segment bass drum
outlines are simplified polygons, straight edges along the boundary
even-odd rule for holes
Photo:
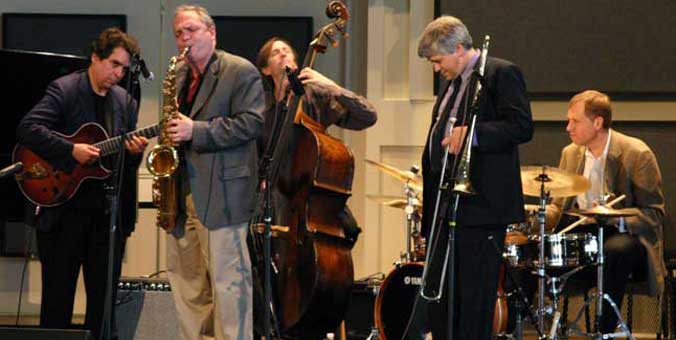
[[[399,264],[387,275],[382,284],[376,299],[374,315],[376,326],[379,332],[379,339],[384,340],[400,340],[404,334],[413,310],[414,305],[420,289],[424,264],[421,262],[410,262],[412,263]],[[428,332],[429,327],[425,324],[423,328],[424,333]],[[424,303],[421,297],[419,303]]]

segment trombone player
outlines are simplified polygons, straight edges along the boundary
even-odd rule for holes
[[[501,246],[504,242],[506,225],[524,220],[524,203],[521,184],[518,145],[530,141],[533,133],[531,109],[522,72],[518,66],[506,60],[488,57],[485,68],[483,86],[479,99],[474,136],[467,138],[469,109],[472,105],[476,83],[471,76],[479,65],[480,51],[474,48],[472,38],[466,26],[457,17],[443,16],[428,24],[419,41],[418,56],[427,59],[448,82],[440,91],[432,113],[432,121],[422,159],[424,190],[422,230],[428,241],[428,249],[435,246],[429,235],[435,209],[444,153],[449,152],[447,172],[453,174],[465,141],[471,143],[472,155],[469,178],[476,194],[460,198],[457,213],[455,252],[455,284],[453,338],[448,333],[448,298],[446,282],[439,284],[448,237],[448,214],[438,215],[436,232],[439,242],[427,260],[430,267],[428,287],[443,292],[441,301],[429,303],[429,321],[434,339],[491,339],[491,327],[496,295],[500,257],[492,245],[491,236]],[[451,200],[451,190],[442,190],[440,200],[442,206]]]

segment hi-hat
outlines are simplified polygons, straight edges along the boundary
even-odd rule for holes
[[[590,183],[585,177],[562,170],[557,168],[545,166],[521,166],[521,174],[523,193],[528,196],[540,197],[541,193],[541,186],[544,182],[544,188],[545,192],[549,192],[550,197],[564,197],[575,196],[585,192],[590,188]]]
[[[385,206],[401,209],[405,209],[407,206],[407,199],[397,196],[375,195],[366,195],[366,197]],[[422,209],[422,202],[416,198],[413,198],[413,204],[414,208],[418,209]]]
[[[637,208],[633,208],[615,209],[604,205],[599,205],[592,208],[584,210],[570,212],[570,214],[598,218],[623,217],[637,216],[639,212]]]
[[[406,183],[413,189],[420,192],[422,191],[422,181],[421,176],[410,171],[406,171],[398,169],[392,166],[378,162],[366,159],[365,161],[369,164],[376,166],[380,171],[393,177],[404,183]]]

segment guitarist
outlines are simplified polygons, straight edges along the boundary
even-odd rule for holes
[[[18,142],[30,149],[56,167],[68,172],[77,164],[86,165],[99,161],[100,150],[89,144],[71,142],[51,132],[70,135],[85,123],[95,122],[104,127],[111,136],[122,130],[133,131],[137,122],[137,104],[118,83],[123,77],[131,62],[131,56],[140,52],[135,39],[116,28],[107,28],[91,44],[90,66],[85,70],[75,72],[55,80],[48,87],[44,96],[21,121],[17,129]],[[105,198],[104,180],[85,180],[76,194],[67,202],[57,207],[50,208],[36,207],[37,242],[42,275],[42,296],[40,326],[48,328],[70,328],[77,280],[81,265],[83,270],[87,302],[84,326],[98,338],[102,322],[107,279],[109,207]],[[122,255],[127,238],[135,227],[137,170],[148,141],[142,137],[134,137],[124,142],[127,155],[123,173],[123,185],[120,206],[119,233],[116,237],[114,265],[114,288],[120,274]],[[113,302],[117,290],[113,289]]]

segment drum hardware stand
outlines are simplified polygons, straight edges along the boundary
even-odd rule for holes
[[[623,319],[620,311],[616,304],[608,294],[604,293],[603,276],[603,272],[605,260],[603,243],[604,241],[604,230],[606,225],[606,217],[596,216],[599,228],[598,239],[599,245],[597,263],[597,291],[594,295],[596,296],[596,318],[593,333],[589,334],[581,333],[593,339],[611,339],[621,337],[625,337],[631,340],[635,340]],[[601,317],[603,313],[603,301],[606,300],[610,305],[617,317],[621,331],[612,333],[604,334],[600,332],[600,327]],[[578,314],[573,324],[577,323],[581,316],[582,309]],[[583,309],[590,303],[587,301],[582,308]]]
[[[550,292],[552,304],[550,311],[550,314],[553,310],[553,318],[551,327],[548,338],[554,340],[558,338],[557,335],[559,324],[560,326],[561,313],[559,310],[559,302],[560,296],[563,291],[568,278],[587,267],[587,265],[580,265],[573,269],[560,276],[547,277],[550,285]]]
[[[374,325],[371,327],[371,331],[369,335],[366,339],[367,340],[379,340],[379,332],[376,326]]]
[[[490,243],[492,244],[495,251],[500,257],[505,267],[505,276],[513,287],[510,292],[506,293],[508,297],[515,293],[517,297],[517,302],[515,306],[517,311],[516,318],[516,324],[514,334],[511,338],[518,340],[522,340],[523,336],[522,319],[521,315],[524,310],[528,318],[534,326],[537,326],[536,318],[530,307],[531,303],[521,287],[513,276],[511,271],[512,265],[504,257],[498,245],[493,236],[489,236]],[[541,333],[537,327],[535,327],[538,334],[538,338],[543,338],[543,333]]]
[[[566,280],[571,276],[584,268],[586,266],[580,266],[566,273],[559,277],[551,277],[546,275],[545,250],[545,241],[546,205],[550,198],[550,192],[545,191],[545,183],[552,181],[546,174],[546,166],[542,166],[542,172],[536,180],[540,182],[540,196],[538,212],[539,238],[538,246],[539,252],[538,261],[535,274],[538,278],[538,293],[537,318],[537,328],[539,339],[556,339],[561,314],[558,310],[558,299]],[[544,320],[545,314],[550,314],[553,313],[552,326],[548,335],[545,335],[545,329]],[[545,294],[547,286],[549,280],[553,306],[545,307]]]
[[[546,335],[544,333],[544,320],[545,308],[544,304],[546,284],[545,263],[545,227],[546,205],[550,198],[550,192],[545,190],[545,183],[552,180],[546,175],[546,166],[542,166],[542,173],[538,176],[537,181],[540,182],[540,196],[538,214],[539,235],[540,237],[538,246],[539,252],[539,260],[536,269],[536,275],[538,278],[538,295],[537,318],[537,328],[539,339],[546,339]]]
[[[415,190],[410,185],[408,180],[404,187],[407,203],[405,209],[407,223],[406,238],[406,253],[401,257],[404,262],[418,261],[417,257],[414,252],[416,246],[415,241],[415,237],[419,235],[420,231],[419,226],[420,220],[420,216],[415,206],[417,199]],[[411,167],[411,172],[417,173],[417,167]]]

